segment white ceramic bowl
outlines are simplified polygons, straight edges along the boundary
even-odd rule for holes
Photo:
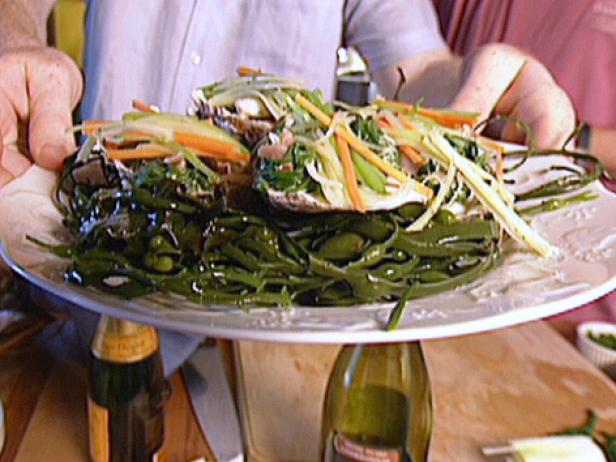
[[[588,336],[589,331],[595,334],[610,334],[616,336],[616,324],[604,322],[586,322],[580,324],[577,329],[577,345],[579,349],[586,358],[590,360],[593,364],[607,372],[611,376],[616,378],[616,350],[604,346],[592,340]]]

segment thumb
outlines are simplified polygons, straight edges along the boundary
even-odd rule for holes
[[[526,63],[526,58],[524,54],[513,48],[502,44],[495,44],[482,47],[470,55],[464,60],[461,79],[461,86],[449,106],[455,110],[474,112],[479,112],[482,120],[487,119],[493,111],[499,101],[512,85]]]
[[[28,88],[30,95],[29,141],[30,150],[35,162],[47,169],[56,170],[61,169],[64,159],[76,150],[74,136],[70,130],[72,123],[72,111],[79,100],[82,90],[82,80],[80,72],[75,63],[67,56],[55,50],[48,50],[42,63],[33,62],[28,71]]]

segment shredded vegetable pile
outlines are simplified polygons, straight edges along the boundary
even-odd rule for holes
[[[398,325],[409,300],[459,287],[484,275],[498,263],[503,241],[508,235],[544,258],[558,251],[530,227],[524,216],[594,198],[589,192],[574,192],[601,176],[602,167],[592,156],[570,152],[564,154],[591,165],[586,168],[566,168],[558,178],[517,196],[508,190],[508,172],[520,167],[530,156],[563,155],[564,151],[521,151],[509,153],[474,130],[479,122],[475,114],[454,112],[383,100],[362,108],[326,102],[318,91],[307,91],[298,81],[257,73],[251,73],[196,90],[193,115],[168,114],[140,102],[119,121],[87,121],[76,129],[89,136],[77,155],[67,164],[58,186],[57,203],[74,238],[68,245],[47,247],[72,261],[66,275],[69,280],[129,298],[155,292],[179,294],[204,305],[234,304],[248,311],[252,306],[347,306],[378,302],[396,302],[386,327],[392,329]]]

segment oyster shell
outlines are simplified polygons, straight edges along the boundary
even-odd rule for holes
[[[265,195],[268,203],[275,208],[287,210],[299,213],[313,214],[331,212],[356,212],[349,200],[347,206],[335,206],[325,200],[307,192],[289,193],[269,189]],[[426,203],[429,198],[414,189],[412,183],[408,182],[395,192],[389,195],[380,195],[365,187],[360,186],[360,192],[366,200],[367,211],[371,212],[393,210],[411,202],[418,203]]]

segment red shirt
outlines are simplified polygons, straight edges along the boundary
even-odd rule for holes
[[[534,55],[550,69],[559,84],[568,92],[574,103],[579,119],[597,127],[616,128],[616,0],[433,0],[439,16],[442,32],[454,53],[464,55],[487,42],[504,42],[518,47]],[[608,296],[565,315],[568,320],[602,320],[616,322],[616,291]]]
[[[558,82],[571,96],[579,119],[597,127],[616,128],[616,0],[433,0],[440,17],[442,31],[453,51],[463,55],[488,42],[504,42],[525,50],[535,56],[549,68]]]

